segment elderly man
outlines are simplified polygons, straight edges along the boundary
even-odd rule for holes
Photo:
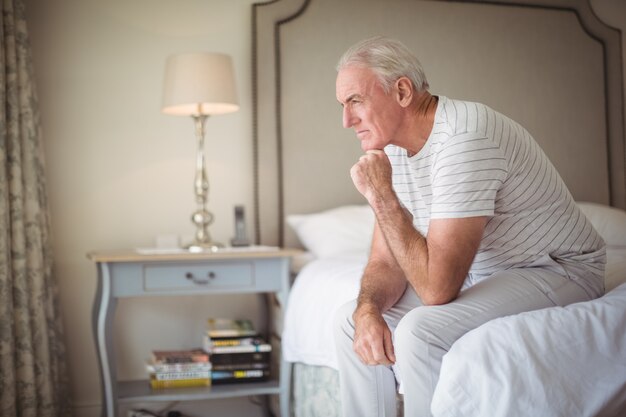
[[[442,357],[461,336],[491,319],[516,313],[592,299],[603,294],[605,251],[604,242],[575,204],[560,176],[529,133],[516,122],[484,105],[431,95],[422,67],[415,56],[399,41],[378,37],[359,42],[345,53],[338,64],[336,95],[343,108],[343,127],[353,128],[365,153],[350,171],[355,186],[373,208],[376,220],[371,250],[357,300],[342,307],[337,313],[335,331],[344,416],[396,416],[396,378],[390,365],[394,365],[405,392],[405,416],[429,416],[431,399],[439,376]]]

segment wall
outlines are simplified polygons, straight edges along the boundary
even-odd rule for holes
[[[157,235],[193,235],[194,229],[189,217],[195,206],[193,191],[196,144],[191,118],[162,115],[160,111],[162,85],[165,60],[168,54],[195,51],[227,52],[233,59],[241,108],[239,112],[208,119],[206,149],[210,190],[209,205],[217,219],[211,230],[216,241],[227,242],[234,234],[233,205],[244,204],[251,219],[252,202],[251,91],[251,0],[131,0],[56,0],[27,0],[26,4],[41,110],[53,228],[56,276],[59,283],[72,385],[72,394],[77,416],[95,415],[100,409],[99,379],[91,327],[91,308],[96,287],[96,270],[85,254],[91,250],[153,246]],[[212,298],[134,300],[120,303],[116,316],[118,345],[132,345],[133,349],[119,350],[118,357],[121,378],[140,378],[144,376],[143,362],[152,348],[174,348],[180,343],[192,345],[199,341],[205,317],[212,315],[238,315],[256,317],[258,306],[254,298],[238,296],[235,303]],[[189,325],[179,326],[190,317],[195,318]]]
[[[191,119],[160,114],[161,88],[165,58],[171,53],[202,50],[228,53],[233,57],[241,107],[239,112],[210,119],[207,124],[207,160],[211,187],[209,204],[217,219],[212,229],[215,240],[227,242],[233,234],[232,211],[235,204],[244,204],[251,219],[252,190],[250,18],[252,0],[107,0],[25,0],[39,92],[45,146],[56,263],[72,383],[72,398],[78,417],[98,415],[100,403],[98,372],[91,328],[91,309],[96,283],[95,267],[85,256],[90,250],[153,246],[156,235],[191,235],[194,229],[188,219],[195,206],[192,193],[195,146]],[[207,298],[147,300],[120,303],[117,313],[116,330],[121,377],[140,378],[144,373],[142,363],[152,347],[175,347],[178,340],[193,344],[208,315],[245,315],[256,318],[259,307],[254,298],[240,296],[234,303],[224,299]],[[626,30],[626,2],[619,0],[593,0],[592,5],[599,16],[613,26]]]

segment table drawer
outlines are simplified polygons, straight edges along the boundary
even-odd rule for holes
[[[178,264],[164,265],[147,265],[144,269],[144,287],[146,291],[163,291],[201,289],[220,289],[249,287],[254,285],[253,267],[251,263],[231,263],[226,262],[197,265],[182,265]]]

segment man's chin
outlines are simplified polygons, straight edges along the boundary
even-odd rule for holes
[[[383,150],[383,147],[373,144],[368,144],[365,142],[361,142],[361,149],[365,152],[375,150]]]

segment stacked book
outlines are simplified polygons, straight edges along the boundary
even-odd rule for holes
[[[267,380],[270,373],[270,359],[272,347],[256,332],[250,320],[212,319],[208,319],[208,327],[203,342],[203,348],[210,355],[212,384],[223,384],[237,382],[254,382]]]
[[[152,357],[148,360],[147,367],[150,378],[150,384],[153,389],[184,387],[211,386],[211,370],[212,366],[209,360],[209,355],[201,348],[186,350],[158,350],[152,352]]]

